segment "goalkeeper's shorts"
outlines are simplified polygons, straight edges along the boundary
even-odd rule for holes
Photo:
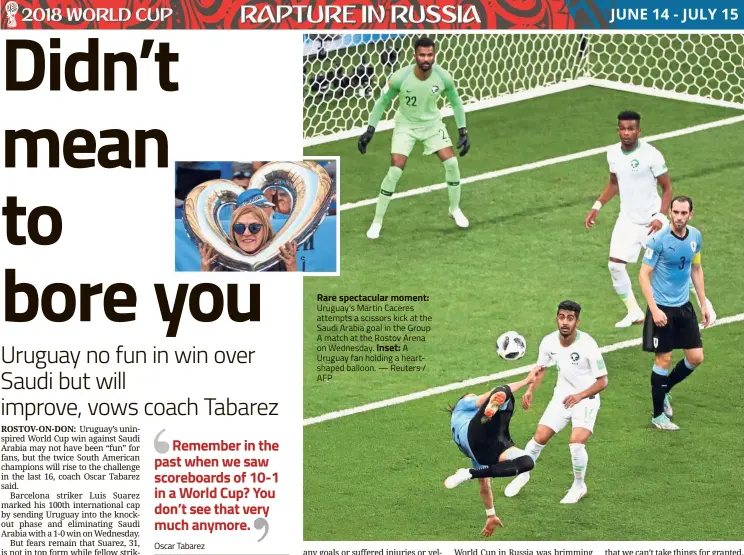
[[[409,157],[416,143],[420,141],[424,143],[424,155],[429,155],[445,148],[453,146],[445,125],[441,120],[434,123],[419,125],[401,122],[396,122],[393,133],[391,153],[403,155]]]

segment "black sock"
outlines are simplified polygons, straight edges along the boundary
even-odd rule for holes
[[[480,469],[469,469],[473,478],[495,478],[515,476],[524,472],[528,472],[534,468],[534,460],[528,455],[524,455],[512,460],[505,461]]]
[[[671,390],[671,388],[685,379],[695,370],[689,368],[685,363],[685,357],[679,361],[673,370],[669,375],[668,380],[669,389]]]
[[[653,405],[653,417],[655,418],[663,413],[664,398],[669,389],[668,384],[668,376],[659,374],[653,371],[651,372],[651,389]]]

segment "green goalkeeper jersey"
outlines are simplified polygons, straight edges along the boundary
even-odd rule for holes
[[[462,103],[452,81],[450,74],[438,65],[434,64],[427,80],[419,80],[414,71],[416,64],[401,69],[394,73],[390,79],[387,90],[377,101],[371,113],[368,125],[376,127],[379,121],[393,99],[397,96],[398,100],[398,108],[395,118],[395,122],[416,125],[424,125],[441,121],[441,115],[438,106],[439,95],[445,95],[453,109],[457,126],[461,128],[466,126],[466,121]]]

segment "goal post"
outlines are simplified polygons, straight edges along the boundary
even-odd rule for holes
[[[467,112],[591,85],[700,103],[744,109],[744,34],[611,34],[526,32],[522,33],[457,33],[435,34],[438,61],[452,76]],[[304,57],[304,130],[306,146],[353,137],[363,132],[373,106],[393,72],[413,62],[413,44],[418,36],[411,34],[353,34],[306,35]],[[395,108],[394,104],[383,117],[377,129],[390,129]],[[442,104],[443,116],[451,115],[451,109]]]

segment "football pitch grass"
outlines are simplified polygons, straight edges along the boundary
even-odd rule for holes
[[[570,297],[583,305],[581,327],[603,346],[640,336],[640,328],[614,329],[625,310],[612,289],[607,268],[609,239],[619,207],[617,198],[604,208],[593,231],[583,229],[584,217],[608,178],[604,154],[463,185],[461,207],[472,223],[468,230],[458,230],[447,216],[446,190],[392,200],[380,238],[373,242],[364,237],[375,206],[342,211],[340,278],[305,278],[305,417],[312,417],[533,363],[541,337],[553,330],[557,302]],[[558,504],[572,480],[567,430],[552,440],[539,460],[531,482],[516,499],[502,497],[507,480],[493,480],[496,507],[506,526],[493,537],[506,540],[738,540],[743,536],[739,436],[744,420],[741,408],[744,323],[734,323],[703,331],[706,359],[702,367],[674,391],[675,420],[683,430],[668,434],[649,428],[651,356],[634,347],[605,354],[609,378],[594,436],[589,443],[588,496],[574,507]],[[468,390],[483,392],[499,381],[305,427],[304,532],[306,540],[477,540],[484,520],[476,483],[467,483],[452,491],[443,489],[442,479],[467,462],[451,440],[446,406]],[[641,112],[643,133],[653,135],[739,115],[738,111],[593,88],[586,88],[467,114],[472,151],[459,161],[463,178],[616,143],[615,115],[626,108]],[[720,317],[744,313],[744,158],[744,123],[659,141],[656,145],[665,155],[676,194],[689,194],[695,201],[693,224],[702,231],[706,289]],[[431,300],[419,309],[434,318],[422,352],[426,357],[426,372],[336,374],[331,382],[316,381],[316,294],[429,295]],[[390,132],[376,134],[365,157],[356,152],[356,139],[306,148],[307,155],[341,155],[341,204],[375,197],[389,163]],[[555,371],[549,371],[530,411],[516,410],[510,429],[519,447],[527,443],[552,393]],[[444,181],[437,157],[422,157],[419,145],[398,184],[398,192]],[[495,356],[495,337],[514,328],[528,339],[527,355],[518,363],[508,363]],[[628,266],[639,302],[638,265]],[[452,119],[447,119],[452,137],[457,136]]]

